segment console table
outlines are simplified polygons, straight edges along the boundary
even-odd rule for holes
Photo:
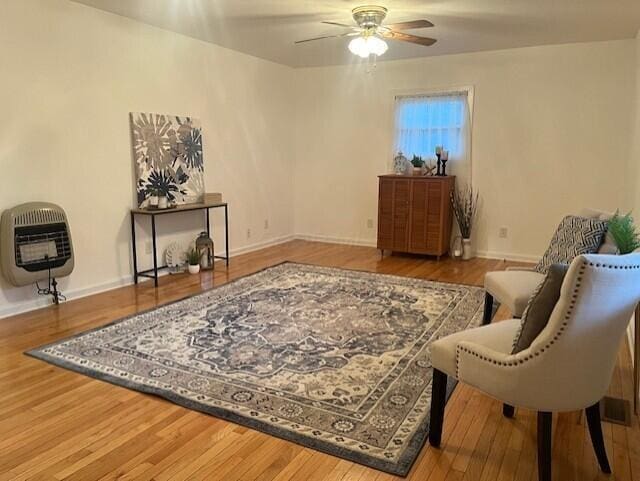
[[[175,207],[164,209],[152,208],[136,208],[131,210],[131,226],[133,253],[134,281],[137,285],[139,277],[143,277],[153,279],[156,288],[158,285],[158,274],[159,270],[167,268],[166,263],[158,267],[157,252],[156,229],[156,217],[161,215],[176,214],[199,210],[204,210],[206,213],[206,231],[210,238],[210,209],[224,208],[225,232],[225,256],[214,256],[215,258],[225,260],[227,268],[229,264],[228,205],[225,201],[221,203],[205,203],[183,204]],[[151,220],[152,248],[153,254],[153,268],[138,272],[137,261],[136,236],[135,219],[137,215],[149,216]]]

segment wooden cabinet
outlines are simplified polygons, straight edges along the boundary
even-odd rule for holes
[[[453,214],[451,209],[450,198],[455,182],[455,176],[435,177],[384,175],[379,177],[378,223],[377,249],[439,256],[447,253],[449,249]]]

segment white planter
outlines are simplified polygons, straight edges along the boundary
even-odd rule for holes
[[[193,265],[188,264],[188,272],[191,274],[198,274],[200,271],[200,266],[199,264]]]
[[[157,207],[159,201],[158,196],[150,196],[149,199],[149,205],[153,207]]]
[[[465,260],[470,260],[473,256],[472,257],[472,252],[471,239],[467,239],[463,238],[462,241],[462,259]]]
[[[161,196],[159,197],[158,198],[158,203],[157,205],[159,209],[166,209],[168,206],[168,198],[165,196]]]

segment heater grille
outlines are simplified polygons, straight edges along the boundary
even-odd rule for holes
[[[0,259],[4,276],[14,285],[19,286],[30,284],[42,280],[65,276],[72,272],[74,264],[74,255],[69,225],[64,210],[55,204],[36,202],[17,206],[4,212],[0,221]]]
[[[14,226],[30,226],[42,224],[61,223],[65,223],[66,220],[64,212],[48,209],[39,209],[35,210],[32,210],[19,214],[14,217]]]

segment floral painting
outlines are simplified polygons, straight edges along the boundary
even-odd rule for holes
[[[130,113],[133,155],[136,171],[137,202],[140,207],[146,207],[150,195],[165,195],[171,203],[180,204],[194,203],[201,201],[204,193],[204,173],[201,126],[199,120],[189,117],[148,113]]]

